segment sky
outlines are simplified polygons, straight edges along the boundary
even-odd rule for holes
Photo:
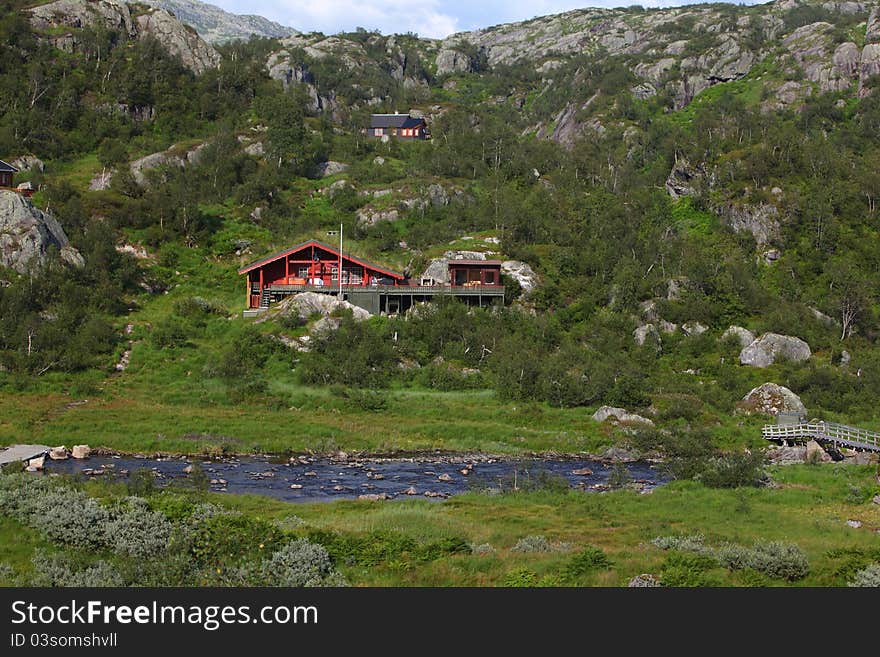
[[[412,32],[426,38],[443,38],[451,34],[504,23],[531,19],[535,17],[588,7],[617,7],[639,4],[645,7],[668,7],[694,3],[683,0],[439,0],[204,0],[228,11],[239,14],[257,14],[304,32],[317,31],[332,34],[361,27],[387,34]],[[742,0],[739,4],[757,4],[757,0]]]

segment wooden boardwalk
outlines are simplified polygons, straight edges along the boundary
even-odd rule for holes
[[[762,434],[765,439],[773,441],[784,441],[799,442],[814,440],[820,443],[830,443],[852,449],[880,452],[880,433],[842,424],[821,421],[817,422],[785,425],[767,425],[762,428]]]
[[[0,448],[0,466],[15,462],[27,461],[34,458],[47,454],[51,448],[44,445],[13,445],[4,449]]]

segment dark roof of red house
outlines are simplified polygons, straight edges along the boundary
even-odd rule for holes
[[[16,173],[20,171],[13,166],[9,164],[4,161],[0,160],[0,172],[5,172]]]
[[[315,240],[309,240],[304,242],[294,245],[276,253],[254,262],[239,270],[238,274],[244,274],[279,259],[313,245],[338,256],[339,250],[325,243]],[[343,253],[343,258],[365,267],[379,272],[400,280],[404,279],[403,275],[393,271],[383,266],[375,264],[355,256],[349,254]]]
[[[424,118],[417,118],[407,114],[372,114],[370,128],[412,128],[422,126],[426,124]]]
[[[498,260],[449,260],[449,266],[456,265],[479,266],[501,266],[502,261]]]

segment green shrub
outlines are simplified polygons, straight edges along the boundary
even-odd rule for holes
[[[124,581],[114,567],[102,560],[90,564],[75,559],[66,555],[50,554],[42,550],[37,550],[32,560],[34,573],[30,582],[32,586],[45,587],[118,587],[124,585]]]
[[[269,586],[292,587],[339,586],[345,585],[343,578],[333,569],[330,557],[326,549],[305,539],[298,539],[288,543],[262,562],[260,573],[260,584]]]
[[[714,558],[701,554],[678,552],[672,552],[665,558],[660,574],[663,585],[667,587],[693,587],[718,586],[722,581],[716,576],[707,572],[718,566]]]
[[[525,568],[518,568],[507,573],[504,578],[501,586],[518,588],[527,587],[534,587],[539,585],[539,579],[536,573]]]
[[[594,546],[588,546],[568,560],[563,569],[563,575],[566,580],[576,580],[589,573],[599,570],[606,570],[612,568],[612,562],[602,549]]]
[[[848,584],[849,587],[880,587],[880,563],[870,565],[856,573],[852,580]]]
[[[283,533],[273,524],[257,518],[250,518],[242,515],[222,514],[196,520],[192,532],[192,553],[197,562],[205,564],[229,564],[250,555],[257,554],[264,550],[268,552],[282,543]]]

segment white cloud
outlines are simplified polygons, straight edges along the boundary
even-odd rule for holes
[[[212,0],[214,4],[230,12],[257,14],[304,32],[317,31],[331,34],[343,31],[352,31],[357,27],[380,31],[385,34],[413,32],[428,38],[442,38],[461,29],[458,18],[448,12],[443,11],[440,0],[352,0],[260,0],[256,2],[241,0]]]

